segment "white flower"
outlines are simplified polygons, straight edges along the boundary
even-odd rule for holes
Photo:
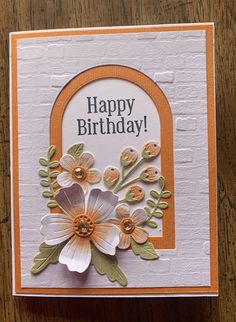
[[[68,187],[75,183],[79,183],[86,193],[88,187],[88,183],[92,184],[97,183],[101,180],[101,172],[95,169],[90,169],[94,162],[94,158],[92,154],[86,152],[81,154],[78,161],[70,154],[65,154],[60,160],[60,165],[65,171],[58,175],[57,181],[61,187]]]
[[[84,272],[88,267],[91,261],[91,242],[99,250],[106,254],[115,255],[115,251],[119,241],[119,235],[120,231],[118,227],[111,223],[102,223],[111,213],[114,209],[117,203],[118,197],[113,194],[109,191],[102,191],[99,189],[93,189],[90,194],[88,201],[87,210],[85,210],[85,202],[84,193],[79,184],[74,184],[68,188],[62,188],[55,198],[59,206],[63,211],[63,213],[53,214],[48,214],[42,218],[41,232],[45,239],[46,245],[56,245],[68,240],[61,252],[59,256],[59,262],[66,265],[70,271]]]

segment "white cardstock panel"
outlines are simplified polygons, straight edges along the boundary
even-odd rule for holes
[[[120,154],[123,149],[130,146],[139,151],[146,142],[155,140],[160,143],[160,121],[156,106],[148,95],[139,87],[130,82],[118,79],[111,79],[107,79],[95,81],[84,87],[80,91],[76,93],[68,104],[63,117],[62,130],[62,141],[63,153],[65,153],[70,145],[83,141],[85,150],[94,155],[95,161],[94,167],[102,171],[109,166],[113,166],[120,169]],[[99,122],[100,117],[105,121],[108,115],[104,113],[88,113],[88,101],[87,97],[97,97],[96,101],[98,106],[100,100],[130,99],[135,98],[131,114],[128,108],[118,117],[118,111],[109,117],[109,121],[116,123],[121,121],[121,117],[125,117],[125,123],[130,120],[143,121],[140,133],[123,133],[101,135],[98,129],[97,135],[78,135],[78,126],[77,119],[82,119],[86,121]],[[146,163],[131,175],[129,180],[135,179],[147,165],[157,166],[161,170],[160,162],[161,154],[155,161]],[[151,236],[158,236],[162,235],[162,220],[158,219],[158,229],[148,229]],[[148,198],[151,187],[158,189],[158,185],[142,184],[144,183],[138,183],[145,191],[146,198]],[[91,191],[95,186],[103,190],[108,190],[101,180],[99,184],[89,186]],[[129,205],[130,209],[134,209],[145,206],[145,198],[144,201],[133,206]],[[127,189],[118,192],[119,199],[123,198]],[[147,124],[145,133],[144,122],[144,116],[146,116]],[[110,217],[115,217],[114,212]],[[93,104],[94,99],[90,99]],[[109,130],[112,131],[112,125]]]
[[[41,197],[42,190],[39,184],[38,170],[39,166],[38,159],[45,154],[49,145],[49,118],[55,99],[66,83],[80,72],[94,66],[106,64],[118,64],[135,68],[146,74],[158,84],[168,99],[173,115],[174,141],[175,211],[176,235],[176,250],[160,250],[161,259],[154,261],[146,261],[136,257],[131,251],[118,253],[119,264],[126,273],[129,282],[128,287],[166,287],[189,286],[210,286],[209,217],[208,156],[206,77],[206,60],[205,31],[176,31],[147,33],[88,35],[20,39],[17,43],[18,71],[19,166],[20,226],[20,238],[22,287],[58,287],[62,288],[79,287],[99,287],[120,288],[118,284],[109,282],[105,276],[98,275],[92,266],[83,274],[69,272],[66,266],[60,264],[50,265],[37,276],[31,275],[30,268],[39,245],[43,240],[39,230],[41,218],[48,212],[45,199]],[[137,137],[115,136],[112,149],[117,157],[113,164],[117,166],[119,152],[124,143],[131,144],[138,149],[148,139],[154,139],[149,131]],[[106,160],[98,157],[100,151],[93,138],[85,137],[84,141],[86,149],[96,156],[96,167],[103,169],[104,163],[112,161],[107,154]],[[156,122],[152,132],[157,138],[160,136],[157,112],[149,101],[150,109],[145,110]],[[74,141],[73,133],[63,134],[63,150]],[[66,125],[67,114],[73,113],[73,98],[63,120],[63,130]],[[138,108],[134,110],[138,118],[142,113]],[[134,85],[129,85],[129,90],[137,91]],[[121,88],[124,82],[115,80]],[[143,96],[139,89],[138,97]],[[79,107],[81,113],[84,113],[83,108]],[[144,100],[148,100],[145,94]],[[108,140],[114,140],[109,136]]]

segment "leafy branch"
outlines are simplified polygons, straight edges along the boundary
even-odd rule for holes
[[[138,177],[128,182],[126,182],[126,181],[141,164],[145,161],[143,157],[141,159],[136,162],[126,174],[125,175],[124,168],[123,166],[122,169],[122,173],[121,180],[118,182],[113,191],[114,193],[118,193],[121,190],[129,185],[134,183],[140,181],[140,177]]]
[[[44,167],[44,168],[39,170],[39,175],[42,179],[40,181],[40,185],[45,188],[48,188],[42,192],[42,196],[46,198],[50,198],[50,199],[47,204],[48,207],[51,208],[57,207],[57,203],[55,199],[54,198],[56,193],[55,188],[57,188],[59,185],[56,179],[58,175],[60,172],[56,170],[55,169],[59,167],[60,164],[59,161],[51,161],[52,158],[56,151],[56,147],[52,145],[48,148],[47,157],[41,157],[39,160],[40,165]]]
[[[149,141],[142,146],[141,151],[141,155],[139,158],[139,152],[135,148],[131,147],[127,147],[121,151],[120,159],[120,163],[121,169],[111,166],[106,168],[103,174],[103,181],[107,188],[112,191],[116,194],[125,188],[128,188],[124,197],[122,197],[119,201],[130,203],[139,202],[143,200],[145,196],[145,192],[139,182],[150,184],[157,182],[160,175],[159,169],[155,166],[146,166],[138,175],[132,176],[135,172],[142,164],[146,162],[151,163],[160,153],[160,148],[159,144],[155,141]]]
[[[171,192],[169,191],[164,191],[165,185],[165,178],[161,175],[158,180],[158,183],[160,187],[160,191],[152,190],[151,189],[150,194],[153,199],[148,199],[147,202],[147,206],[144,207],[144,209],[147,214],[147,218],[144,224],[152,228],[156,228],[158,226],[157,225],[156,221],[152,220],[154,216],[154,218],[162,218],[163,216],[163,211],[161,210],[168,208],[168,202],[164,201],[163,202],[161,198],[166,199],[171,197]]]

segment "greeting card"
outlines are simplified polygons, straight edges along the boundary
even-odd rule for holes
[[[11,138],[13,295],[70,296],[172,296],[217,295],[216,173],[214,86],[213,24],[181,24],[145,26],[55,30],[20,32],[10,34],[11,54]]]

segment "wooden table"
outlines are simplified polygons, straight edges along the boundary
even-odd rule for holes
[[[107,322],[116,321],[168,321],[191,322],[198,321],[231,322],[236,321],[236,150],[236,106],[235,83],[236,32],[235,17],[236,9],[235,0],[103,0],[7,0],[0,0],[0,162],[0,316],[0,322],[28,322],[97,321]],[[219,253],[220,294],[219,298],[127,299],[67,299],[13,298],[11,294],[11,254],[10,209],[9,122],[8,33],[12,31],[55,28],[67,28],[97,26],[105,26],[194,22],[208,22],[215,21],[216,33],[216,90],[218,165],[218,197]]]

